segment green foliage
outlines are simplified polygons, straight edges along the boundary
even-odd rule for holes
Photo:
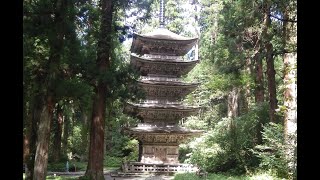
[[[65,172],[66,170],[66,163],[67,161],[63,162],[55,163],[49,163],[48,166],[48,171],[55,172]],[[68,161],[69,163],[69,168],[75,169],[73,168],[76,167],[76,171],[85,171],[87,166],[87,162],[80,162],[72,161]]]
[[[271,173],[275,174],[279,177],[283,178],[287,178],[288,176],[288,169],[287,165],[288,163],[286,157],[285,151],[286,151],[284,143],[283,131],[283,127],[281,124],[277,124],[270,122],[264,126],[262,134],[263,136],[263,143],[264,144],[255,146],[255,148],[251,150],[255,154],[261,159],[260,167],[265,170],[271,171]]]
[[[191,149],[188,145],[189,144],[180,144],[179,147],[179,156],[178,158],[179,162],[183,163],[187,163],[189,161],[188,159],[192,150]]]
[[[224,179],[233,180],[271,180],[269,179],[276,180],[282,180],[279,178],[264,172],[261,173],[257,173],[250,175],[237,176],[225,174],[215,174],[209,173],[206,179],[209,180],[226,180]],[[174,175],[174,180],[202,180],[206,178],[200,177],[194,173],[178,173]]]
[[[138,159],[138,141],[135,139],[131,140],[130,139],[127,143],[127,144],[123,149],[124,151],[128,151],[130,152],[129,155],[128,155],[124,157],[124,161],[137,161]]]
[[[85,147],[83,147],[83,143],[82,129],[86,127],[84,127],[80,125],[75,125],[72,130],[72,137],[71,135],[68,139],[68,142],[70,150],[73,154],[83,155],[86,154],[87,150],[87,148]]]
[[[112,106],[109,107],[108,115],[107,120],[108,118],[108,124],[106,127],[106,136],[107,140],[106,144],[111,142],[111,149],[107,150],[107,155],[112,156],[121,157],[125,157],[129,159],[135,159],[135,157],[137,157],[138,150],[137,145],[138,144],[136,140],[132,140],[128,136],[124,135],[124,129],[127,127],[135,126],[137,124],[138,120],[131,117],[127,115],[123,114],[124,100],[124,99],[120,100],[120,97],[113,102]]]
[[[249,82],[250,82],[251,78],[244,74],[217,74],[211,77],[211,81],[208,83],[208,87],[211,88],[213,89],[211,90],[229,91],[235,86],[243,86]]]
[[[46,180],[75,180],[80,178],[76,176],[74,177],[69,177],[57,176],[55,177],[51,175],[52,176],[48,176],[47,175]]]
[[[180,157],[180,159],[185,159],[185,162],[196,164],[200,167],[210,172],[229,172],[235,174],[242,174],[259,165],[259,161],[249,149],[253,148],[256,145],[257,139],[256,135],[258,122],[266,122],[268,117],[267,104],[263,104],[263,105],[255,107],[246,114],[235,119],[224,118],[220,121],[216,122],[214,128],[195,140],[190,142],[187,147],[182,148],[186,157]],[[231,132],[231,128],[230,124],[233,120],[235,125]],[[191,156],[188,159],[187,155]]]
[[[90,178],[86,176],[81,176],[77,179],[82,180],[90,180]]]
[[[115,157],[106,155],[104,161],[104,163],[103,163],[105,167],[120,167],[122,162],[122,158],[120,157]]]

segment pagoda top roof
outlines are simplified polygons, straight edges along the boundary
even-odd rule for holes
[[[133,133],[168,133],[185,134],[192,134],[196,135],[201,133],[204,131],[202,130],[194,130],[188,129],[184,127],[174,126],[137,126],[139,127],[130,128],[129,131],[131,131]]]
[[[144,34],[140,34],[134,33],[133,36],[133,41],[131,47],[131,53],[142,54],[165,55],[174,56],[182,56],[189,52],[196,43],[198,39],[199,38],[190,38],[181,36],[172,32],[167,29],[163,28],[159,28],[151,32]]]
[[[168,40],[179,41],[192,40],[196,40],[199,38],[191,38],[182,36],[175,33],[165,28],[158,28],[151,32],[143,34],[139,34],[133,33],[137,36],[141,36],[139,37],[154,39]]]

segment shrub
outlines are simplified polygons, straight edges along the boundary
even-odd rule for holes
[[[215,124],[214,128],[188,144],[188,145],[191,150],[190,157],[185,160],[186,162],[190,162],[199,166],[209,172],[227,172],[240,175],[258,166],[260,162],[258,158],[250,150],[256,145],[257,139],[257,126],[258,122],[266,122],[268,119],[268,107],[266,103],[253,108],[246,114],[234,119],[224,118]],[[234,126],[230,127],[231,122],[233,122]]]
[[[105,156],[104,162],[104,166],[109,167],[120,167],[122,162],[122,158],[120,157],[107,156],[109,155]]]
[[[288,171],[287,162],[285,154],[285,149],[283,133],[283,126],[280,124],[276,124],[271,122],[263,127],[263,131],[262,133],[263,139],[263,143],[264,144],[255,146],[252,150],[253,153],[257,155],[261,160],[260,167],[265,170],[271,171],[271,173],[275,174],[279,177],[284,178],[288,178]]]
[[[69,161],[69,170],[70,172],[79,171],[85,171],[87,166],[87,162],[81,162]],[[65,172],[66,170],[66,160],[65,162],[53,163],[49,163],[48,166],[48,171],[57,172]]]

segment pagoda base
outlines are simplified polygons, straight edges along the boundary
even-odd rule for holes
[[[166,163],[158,164],[150,163],[132,162],[127,162],[123,164],[122,165],[122,170],[127,173],[129,172],[132,173],[146,172],[155,173],[164,172],[162,173],[171,172],[194,172],[198,171],[198,168],[197,167],[192,165],[193,164],[179,164],[181,163],[171,164]]]

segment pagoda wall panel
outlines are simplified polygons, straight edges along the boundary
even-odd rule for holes
[[[199,62],[198,60],[190,61],[177,61],[173,62],[167,61],[162,61],[148,60],[140,58],[135,56],[131,56],[132,58],[131,63],[133,67],[141,73],[141,75],[146,76],[149,74],[157,74],[162,75],[179,77],[186,74]]]
[[[181,99],[188,94],[194,90],[198,86],[196,85],[183,86],[179,86],[159,85],[152,85],[144,83],[139,83],[139,84],[146,93],[147,99],[151,100],[156,99],[165,99],[174,101],[177,100]]]
[[[144,163],[179,163],[178,158],[178,146],[168,146],[153,144],[155,145],[142,145],[142,147],[143,149],[141,162]]]

